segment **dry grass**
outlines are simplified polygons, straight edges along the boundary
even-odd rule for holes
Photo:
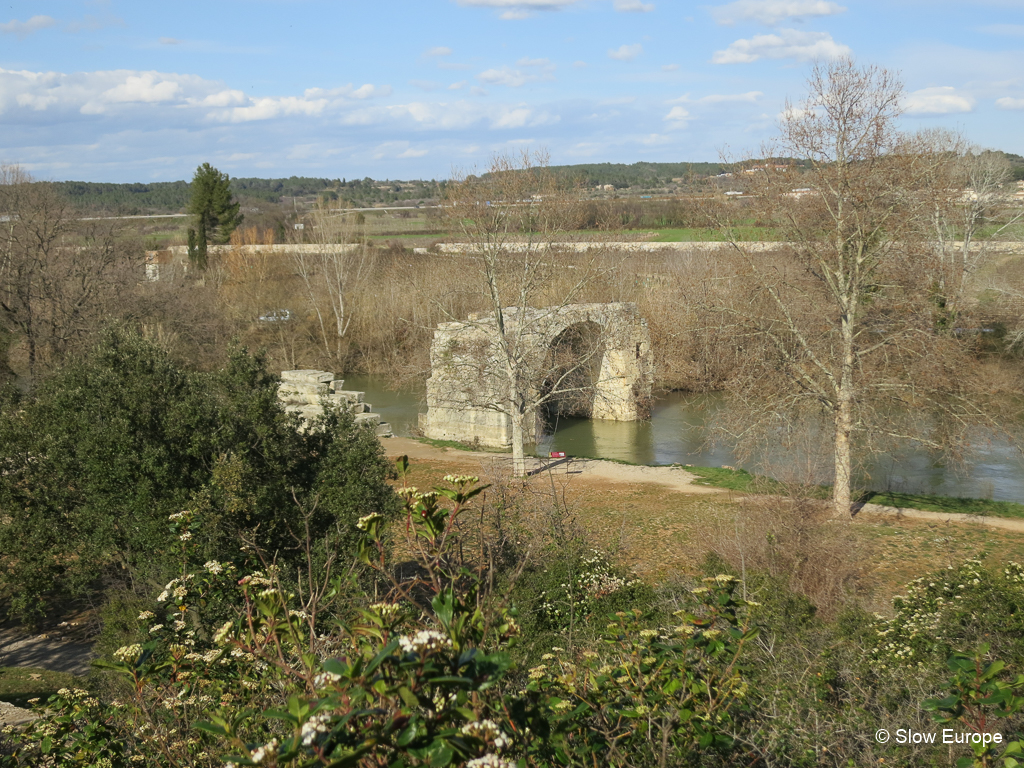
[[[707,551],[715,551],[738,568],[764,568],[791,575],[791,586],[809,596],[826,615],[847,595],[872,611],[886,612],[907,582],[930,571],[979,555],[994,568],[1009,560],[1024,561],[1024,535],[967,523],[937,522],[862,513],[852,521],[834,521],[818,501],[738,494],[698,495],[682,493],[654,484],[617,483],[568,475],[554,475],[555,492],[570,510],[572,523],[585,533],[593,545],[611,553],[618,562],[654,582],[697,573]],[[413,459],[410,482],[422,488],[437,484],[449,472],[478,474],[486,481],[495,479],[491,461],[438,451],[438,459]],[[533,477],[523,491],[551,498],[551,475]],[[775,543],[769,547],[768,534],[775,536]]]

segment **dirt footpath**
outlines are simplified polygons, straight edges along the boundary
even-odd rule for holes
[[[623,484],[652,483],[664,486],[677,492],[691,494],[720,494],[729,492],[723,489],[693,484],[696,476],[677,466],[656,467],[621,464],[609,461],[589,459],[574,459],[564,464],[555,464],[555,460],[530,459],[530,469],[535,470],[547,464],[553,464],[551,471],[557,474],[567,473],[576,475],[583,480],[591,479]],[[448,462],[475,473],[495,462],[511,462],[511,454],[441,448],[407,438],[396,437],[382,441],[389,457],[407,455],[412,459]],[[855,516],[860,519],[889,516],[980,526],[1024,533],[1024,520],[987,516],[945,513],[890,507],[874,504],[862,504],[855,510]]]
[[[591,479],[626,484],[659,484],[679,492],[695,494],[724,494],[724,489],[692,484],[696,476],[677,466],[656,467],[624,464],[602,460],[573,458],[567,461],[538,459],[530,456],[527,460],[528,471],[535,472],[549,466],[551,471],[557,475],[566,474],[574,475],[581,479]],[[417,459],[447,462],[460,466],[485,469],[495,463],[511,463],[511,454],[441,448],[407,438],[394,437],[382,441],[388,456],[394,458],[406,454],[413,462]]]

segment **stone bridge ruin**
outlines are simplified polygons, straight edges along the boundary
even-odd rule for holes
[[[521,347],[518,352],[533,402],[549,398],[539,411],[526,416],[525,442],[535,443],[545,422],[564,415],[623,421],[647,418],[653,381],[653,367],[648,326],[634,303],[590,303],[524,311],[512,307],[503,311],[507,338],[516,339]],[[496,320],[488,315],[471,315],[467,321],[442,323],[436,328],[431,348],[431,375],[427,382],[427,413],[419,416],[419,428],[430,439],[453,440],[500,448],[512,445],[512,420],[498,409],[507,394],[507,376],[502,373]]]

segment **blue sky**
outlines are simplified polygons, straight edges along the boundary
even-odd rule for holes
[[[812,60],[841,55],[900,71],[906,88],[904,128],[946,127],[961,131],[977,145],[1024,154],[1024,0],[869,0],[741,0],[708,4],[657,0],[214,0],[165,3],[113,0],[5,2],[0,10],[0,161],[21,164],[39,178],[121,182],[186,179],[205,161],[234,176],[445,178],[453,168],[479,169],[494,152],[546,149],[553,163],[717,160],[722,152],[742,156],[773,134],[786,97],[799,101]]]

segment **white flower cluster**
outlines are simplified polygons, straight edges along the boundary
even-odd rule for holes
[[[494,754],[487,754],[482,757],[473,759],[466,763],[466,768],[516,768],[515,763],[504,759]]]
[[[432,630],[422,630],[413,635],[399,637],[399,644],[404,654],[414,653],[420,655],[438,650],[442,648],[450,648],[452,644],[450,638],[439,632]]]
[[[131,644],[133,645],[123,646],[114,651],[114,657],[125,663],[129,663],[134,664],[142,654],[143,648],[138,644]]]
[[[356,526],[359,530],[367,531],[372,523],[383,519],[383,516],[378,513],[372,513],[362,517],[357,521]]]
[[[152,611],[143,611],[138,615],[137,619],[141,621],[147,620],[155,617],[155,615]]]
[[[168,516],[168,520],[175,522],[182,520],[187,520],[191,518],[192,514],[189,510],[185,510],[180,512],[174,513]]]
[[[488,719],[480,721],[467,723],[460,728],[462,733],[480,740],[486,743],[493,743],[495,750],[500,752],[509,746],[510,742],[507,735],[500,729],[496,723]]]
[[[224,569],[224,565],[216,560],[211,560],[204,563],[204,568],[209,572],[215,575],[219,575]]]
[[[890,619],[878,616],[876,627],[877,644],[873,655],[884,664],[888,662],[900,665],[922,666],[922,656],[935,647],[935,643],[943,640],[941,633],[945,612],[952,607],[961,605],[965,595],[970,593],[970,588],[982,584],[983,564],[979,559],[969,559],[956,569],[949,567],[944,577],[918,578],[907,585],[906,594],[893,597],[894,616]],[[1024,573],[1019,567],[1004,569],[1004,577],[1011,581],[1015,573]]]
[[[319,689],[337,682],[341,680],[341,675],[328,671],[322,671],[315,676],[314,681],[314,686]]]
[[[457,485],[464,485],[479,483],[479,477],[470,475],[454,475],[451,474],[444,476],[443,480],[447,483]]]
[[[272,761],[277,755],[279,744],[278,739],[274,738],[268,743],[252,751],[250,759],[257,765],[262,763],[266,760],[268,762]]]
[[[330,729],[330,716],[326,713],[313,715],[301,728],[301,738],[303,746],[310,746],[315,740],[320,733],[327,733]]]

